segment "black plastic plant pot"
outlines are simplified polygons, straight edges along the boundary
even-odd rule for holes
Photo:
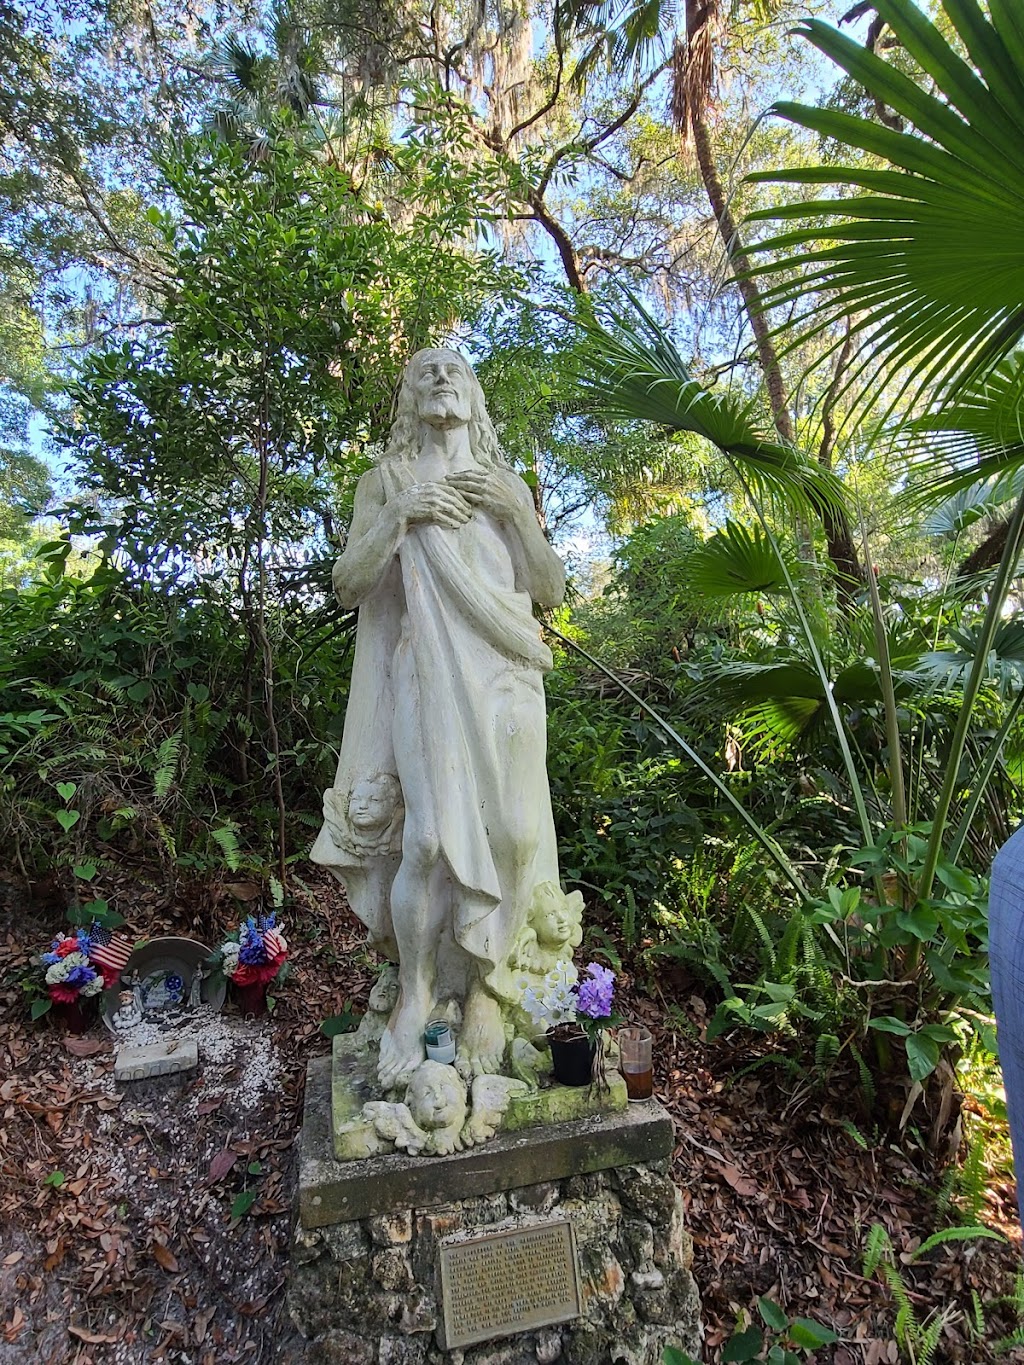
[[[579,1087],[591,1084],[595,1047],[581,1031],[558,1037],[558,1031],[552,1030],[547,1034],[552,1056],[552,1075],[554,1080],[568,1086]]]

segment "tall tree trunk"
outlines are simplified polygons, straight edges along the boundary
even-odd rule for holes
[[[827,506],[822,513],[822,520],[827,540],[829,556],[835,566],[837,600],[841,610],[848,611],[852,608],[858,588],[863,585],[864,577],[852,531],[844,512]],[[835,437],[834,412],[844,374],[854,349],[852,335],[849,329],[837,356],[831,381],[822,403],[822,431],[817,460],[821,467],[831,472]]]
[[[784,441],[794,443],[794,430],[778,356],[763,309],[759,289],[750,276],[751,260],[745,249],[714,159],[709,130],[702,112],[691,106],[689,110],[689,127],[703,183],[750,323],[776,429]],[[821,514],[839,600],[843,606],[849,603],[854,584],[863,582],[863,576],[851,530],[842,510],[829,510]],[[798,538],[806,542],[801,548],[801,558],[813,563],[813,549],[808,528],[801,517],[797,527]]]
[[[761,305],[759,290],[749,275],[751,261],[745,250],[715,163],[708,127],[703,117],[691,112],[690,130],[701,176],[750,322],[776,428],[780,436],[787,442],[794,442],[794,432],[779,361]]]

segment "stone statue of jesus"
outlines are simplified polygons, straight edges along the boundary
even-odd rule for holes
[[[555,607],[564,595],[564,568],[538,524],[529,490],[503,460],[475,373],[461,355],[451,350],[422,350],[409,361],[398,397],[394,424],[381,461],[359,481],[348,545],[334,568],[333,581],[341,604],[359,609],[352,681],[335,787],[325,794],[325,822],[311,855],[339,876],[373,943],[398,962],[399,996],[381,1040],[377,1080],[387,1091],[403,1086],[424,1057],[423,1027],[434,1014],[462,1015],[457,1064],[464,1075],[500,1072],[507,1044],[498,987],[538,884],[559,881],[546,764],[546,726],[542,675],[553,663],[532,613],[532,603]]]

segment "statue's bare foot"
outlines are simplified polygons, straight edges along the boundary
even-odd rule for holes
[[[423,1034],[429,1008],[429,1001],[421,1005],[415,998],[402,996],[381,1036],[377,1075],[378,1083],[384,1091],[398,1090],[406,1086],[413,1073],[425,1057]]]
[[[506,1046],[504,1023],[498,1002],[479,986],[473,986],[466,1001],[462,1031],[459,1041],[457,1067],[462,1075],[468,1071],[472,1076],[500,1073]]]

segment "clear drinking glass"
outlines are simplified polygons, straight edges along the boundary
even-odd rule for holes
[[[620,1068],[626,1083],[629,1101],[643,1101],[653,1097],[652,1035],[649,1030],[640,1026],[621,1028],[618,1033],[618,1041],[620,1056]]]

